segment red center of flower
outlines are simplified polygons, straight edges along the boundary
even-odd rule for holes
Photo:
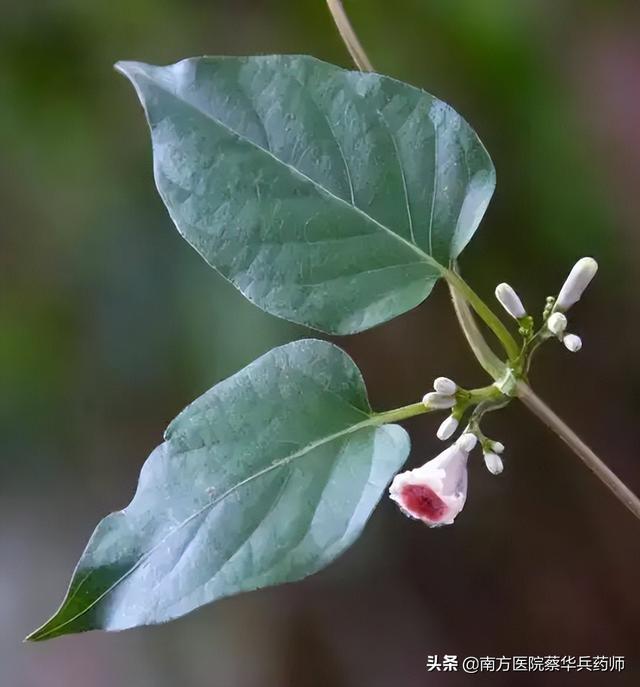
[[[436,522],[444,516],[448,509],[445,503],[430,487],[423,485],[409,484],[403,487],[401,494],[404,507],[414,515],[418,517],[428,519],[429,521]]]

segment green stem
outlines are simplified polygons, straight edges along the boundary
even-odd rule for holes
[[[446,411],[446,408],[428,406],[421,402],[420,402],[383,412],[373,414],[374,424],[386,424],[404,420],[419,415],[436,411]],[[491,385],[461,392],[465,394],[464,400],[458,399],[458,403],[465,403],[465,408],[471,405],[476,405],[482,403],[494,403],[499,400],[505,398],[498,388],[494,385]]]
[[[455,312],[465,337],[472,351],[479,363],[492,379],[496,380],[501,379],[504,375],[506,371],[506,366],[495,354],[484,338],[478,327],[472,312],[467,302],[453,285],[449,285],[450,294]]]
[[[421,402],[419,402],[395,409],[375,414],[374,416],[376,424],[384,424],[391,423],[407,419],[419,415],[434,411],[436,408],[429,408]]]
[[[444,269],[443,275],[451,287],[455,288],[470,305],[477,314],[491,330],[503,346],[511,362],[516,361],[520,353],[518,345],[502,322],[468,284],[454,270]]]

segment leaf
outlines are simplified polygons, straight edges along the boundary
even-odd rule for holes
[[[124,61],[115,66],[134,83],[151,127],[156,185],[181,235],[213,266],[255,304],[270,313],[329,333],[347,334],[365,330],[413,308],[427,297],[446,264],[457,257],[475,232],[493,193],[496,179],[492,162],[473,130],[452,108],[423,91],[383,75],[347,71],[307,56],[270,56],[262,57],[208,57],[188,59],[171,66],[159,67]]]
[[[154,450],[142,469],[137,491],[129,506],[104,518],[95,531],[75,570],[67,595],[56,615],[27,639],[38,640],[94,629],[116,630],[168,621],[216,599],[249,590],[300,579],[326,566],[357,538],[388,483],[407,458],[410,439],[399,425],[382,425],[370,408],[360,370],[342,350],[327,342],[310,339],[278,347],[211,389],[189,406],[168,426],[164,443]]]

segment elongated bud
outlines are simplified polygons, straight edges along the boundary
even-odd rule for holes
[[[559,336],[563,334],[566,329],[567,325],[567,319],[563,313],[559,312],[554,312],[556,313],[551,314],[547,321],[547,327],[554,335]]]
[[[555,304],[555,308],[564,312],[579,301],[584,291],[595,275],[598,268],[597,262],[592,258],[586,257],[581,259],[575,264],[564,283],[561,289]]]
[[[582,341],[580,337],[574,334],[567,334],[563,339],[563,343],[568,350],[572,352],[578,352],[582,347]]]
[[[445,377],[439,377],[434,380],[433,385],[434,390],[442,394],[449,395],[454,395],[458,389],[457,385],[454,381],[449,378]]]
[[[468,453],[474,449],[477,443],[477,437],[473,434],[469,432],[466,432],[459,437],[455,444],[459,448],[466,453]]]
[[[495,294],[496,298],[511,317],[515,319],[520,319],[526,316],[526,312],[521,300],[513,288],[508,283],[501,283],[496,287]]]
[[[442,422],[437,431],[437,438],[443,441],[447,440],[454,434],[458,427],[459,422],[452,414]]]
[[[505,448],[504,444],[498,441],[494,441],[496,442],[492,442],[491,447],[493,452],[497,454],[501,454],[504,452]]]
[[[501,474],[504,468],[502,460],[498,454],[492,452],[488,452],[484,454],[484,461],[486,466],[490,473],[496,475]]]
[[[432,409],[447,409],[451,408],[455,405],[456,401],[455,397],[436,392],[430,392],[425,395],[422,401],[425,406]]]

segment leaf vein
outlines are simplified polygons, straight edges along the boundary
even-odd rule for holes
[[[363,421],[308,444],[297,451],[276,461],[270,465],[233,485],[218,497],[206,504],[171,530],[156,544],[148,551],[128,570],[124,573],[82,610],[64,622],[37,636],[41,639],[68,625],[87,613],[142,565],[157,550],[173,535],[208,510],[214,507],[233,492],[256,479],[297,459],[303,457],[317,448],[340,438],[346,435],[376,424],[376,417],[372,415]],[[91,572],[83,579],[82,585],[90,578]],[[73,593],[77,594],[79,587]]]
[[[244,136],[234,130],[211,113],[202,109],[195,104],[186,100],[179,99],[177,95],[164,86],[157,83],[144,74],[138,74],[150,81],[156,88],[186,105],[205,118],[224,129],[231,135],[246,144],[260,151],[288,169],[292,175],[298,176],[319,190],[333,199],[339,204],[343,205],[352,210],[374,224],[380,229],[388,234],[394,239],[401,242],[408,247],[420,257],[422,261],[427,262],[442,272],[446,269],[432,256],[426,253],[415,244],[401,236],[357,206],[351,204],[304,173],[278,157],[270,151]]]
[[[412,215],[410,205],[410,201],[404,168],[395,136],[394,136],[386,118],[381,110],[377,110],[379,118],[383,124],[385,129],[388,133],[394,149],[395,157],[398,163],[402,183],[405,202],[405,206],[408,220],[408,225],[412,243],[415,244],[415,238]]]

